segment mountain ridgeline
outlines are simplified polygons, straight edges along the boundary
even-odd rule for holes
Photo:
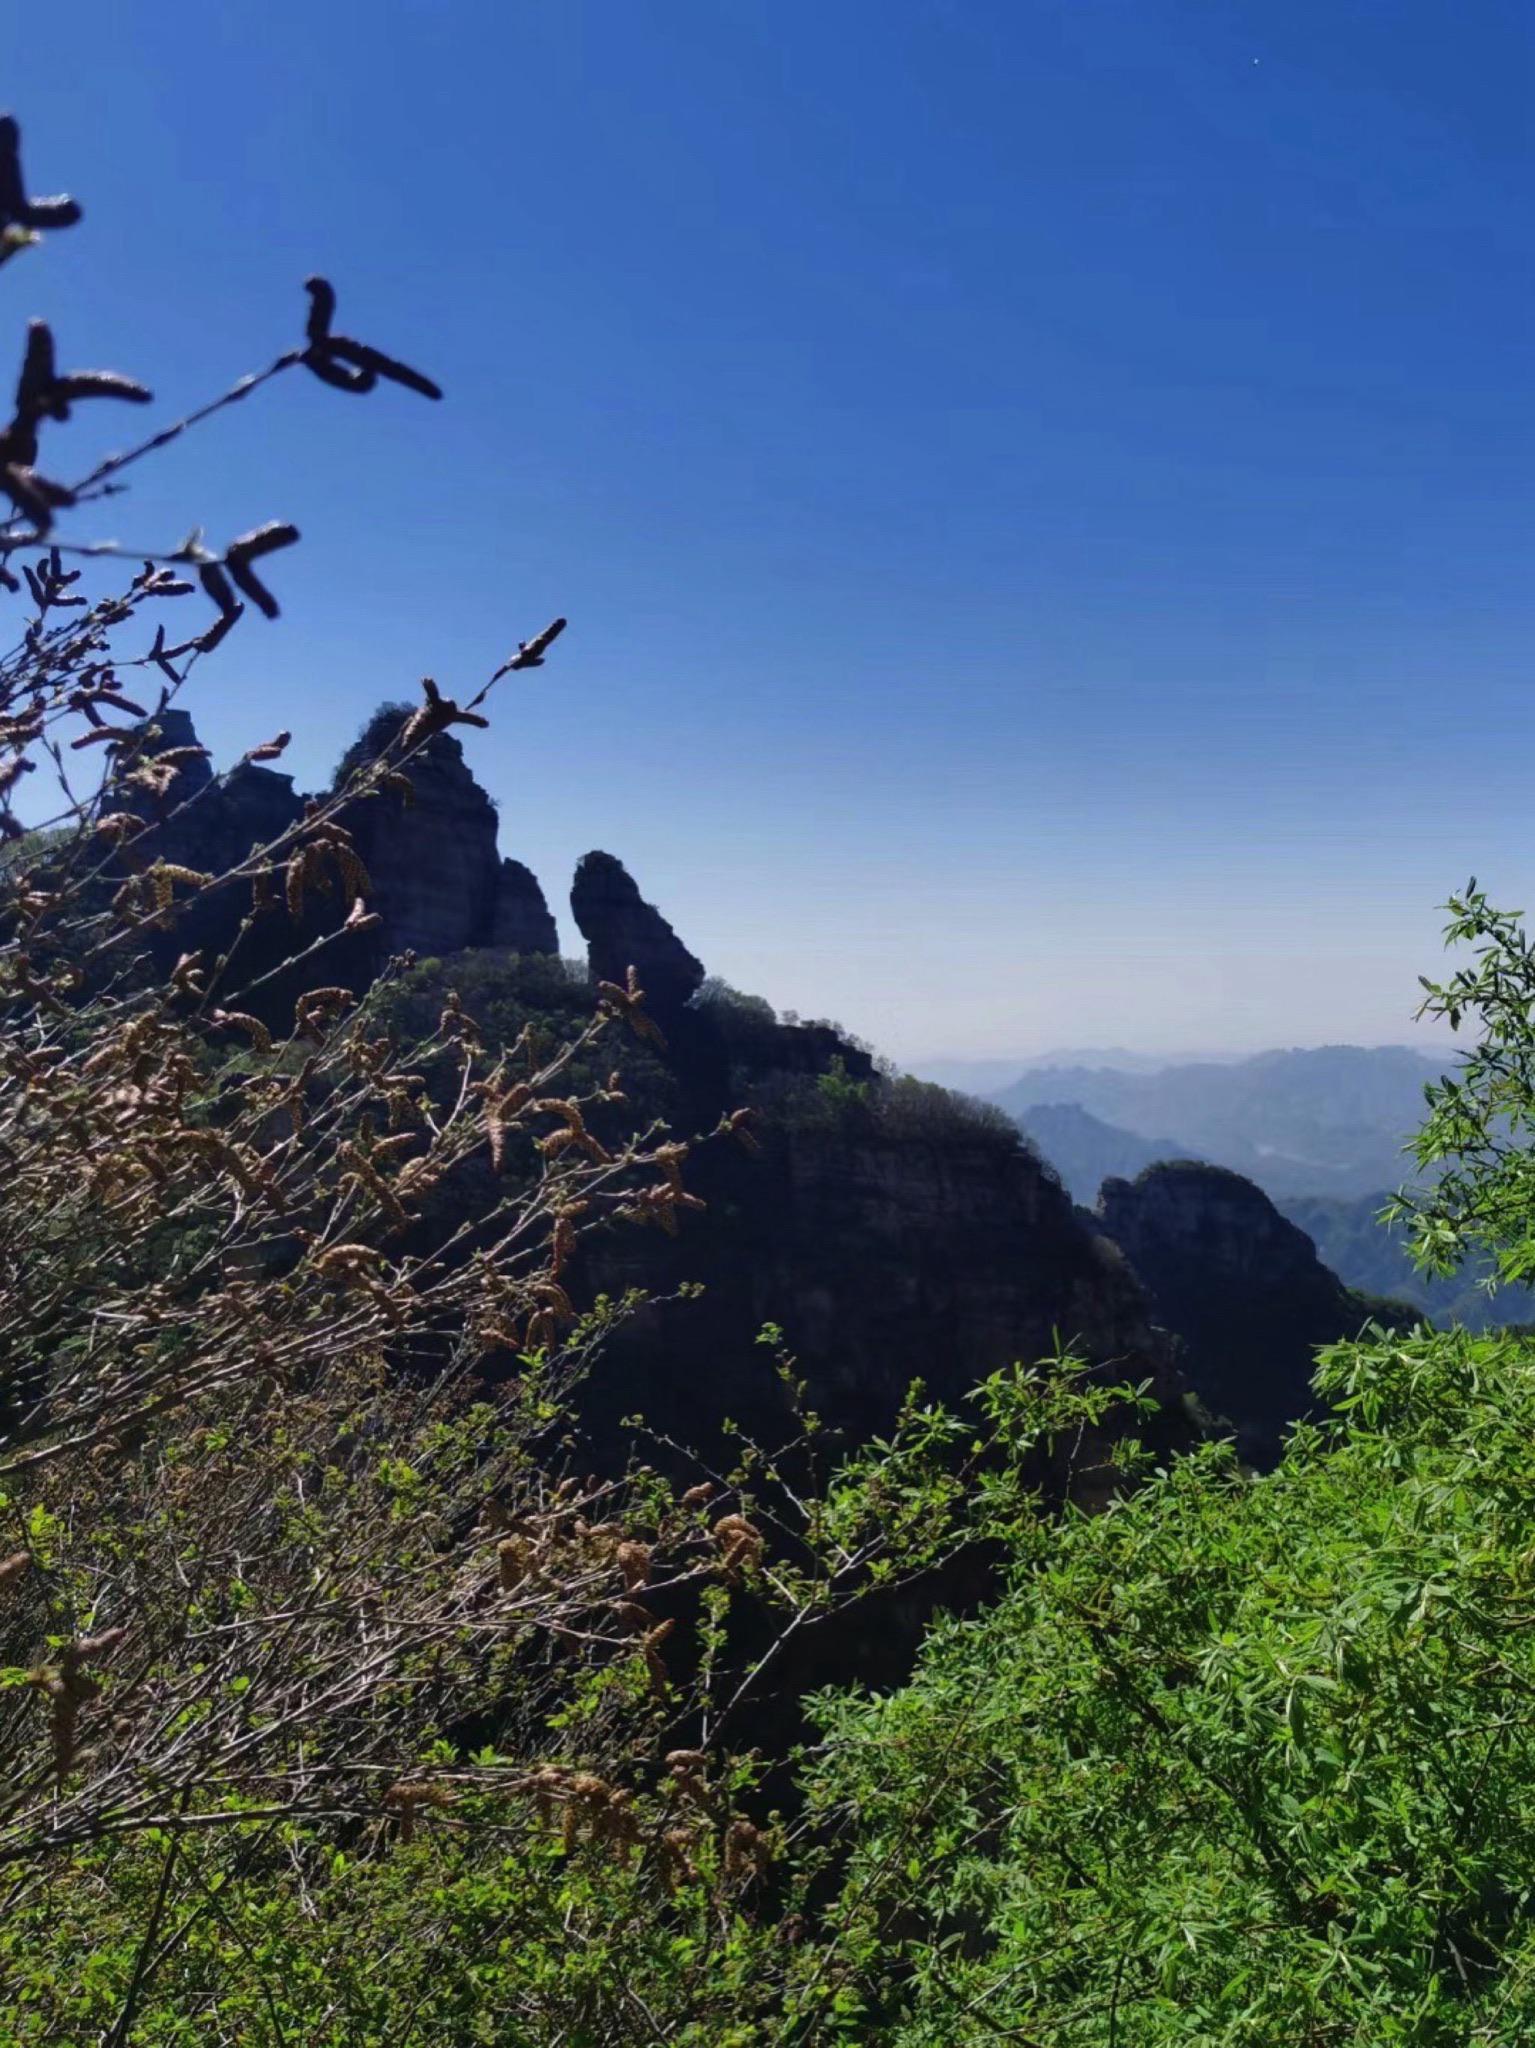
[[[1410,1256],[1406,1226],[1379,1220],[1392,1191],[1411,1180],[1412,1161],[1403,1146],[1423,1114],[1422,1087],[1454,1062],[1400,1048],[1334,1047],[1266,1054],[1250,1060],[1183,1064],[1163,1070],[1049,1065],[1034,1069],[995,1094],[1082,1204],[1093,1205],[1106,1179],[1133,1179],[1155,1163],[1198,1160],[1241,1172],[1311,1239],[1323,1261],[1353,1289],[1398,1300],[1437,1322],[1481,1329],[1535,1320],[1535,1292],[1523,1287],[1486,1288],[1486,1268],[1440,1277],[1422,1273]],[[1170,1137],[1157,1128],[1163,1117],[1181,1119]]]
[[[1116,1132],[1155,1143],[1160,1157],[1195,1157],[1246,1174],[1277,1199],[1286,1195],[1364,1196],[1400,1184],[1410,1168],[1403,1148],[1423,1117],[1423,1085],[1440,1077],[1450,1060],[1402,1047],[1331,1046],[1312,1049],[1273,1051],[1235,1062],[1195,1062],[1147,1072],[1079,1065],[1036,1069],[991,1097],[1028,1127],[1041,1105],[1073,1105]]]
[[[1321,1262],[1314,1243],[1253,1182],[1229,1170],[1190,1160],[1150,1164],[1132,1180],[1109,1178],[1103,1184],[1092,1221],[1119,1245],[1152,1292],[1158,1318],[1182,1339],[1182,1364],[1207,1407],[1236,1426],[1239,1444],[1250,1461],[1265,1466],[1277,1460],[1286,1426],[1300,1416],[1316,1413],[1310,1382],[1317,1348],[1357,1333],[1369,1323],[1404,1329],[1420,1320],[1413,1305],[1352,1290]]]
[[[231,962],[230,985],[260,984],[248,1002],[281,1023],[307,985],[345,983],[361,994],[391,959],[408,961],[381,999],[402,1031],[426,1023],[453,987],[489,1042],[511,1044],[526,1025],[566,1032],[590,1013],[593,983],[637,976],[665,1047],[630,1042],[622,1058],[630,1106],[683,1132],[707,1132],[738,1107],[754,1110],[755,1154],[726,1143],[701,1149],[688,1166],[688,1187],[701,1203],[677,1237],[618,1228],[599,1239],[576,1276],[586,1295],[640,1288],[659,1300],[619,1333],[587,1407],[593,1440],[620,1455],[623,1417],[638,1411],[657,1432],[696,1442],[729,1418],[768,1436],[788,1425],[783,1385],[755,1338],[764,1323],[778,1324],[818,1409],[851,1441],[887,1427],[912,1379],[956,1403],[986,1374],[1069,1344],[1113,1377],[1147,1382],[1161,1410],[1152,1436],[1186,1442],[1201,1406],[1237,1430],[1252,1457],[1271,1460],[1285,1422],[1307,1409],[1314,1345],[1354,1334],[1377,1308],[1326,1273],[1309,1242],[1237,1175],[1153,1170],[1084,1209],[1004,1110],[883,1069],[836,1025],[781,1022],[768,1003],[719,985],[613,855],[595,850],[578,863],[570,905],[588,952],[584,964],[560,959],[555,924],[536,876],[498,849],[496,812],[452,736],[438,733],[408,769],[410,787],[351,804],[343,815],[367,871],[370,926],[351,930],[341,890],[274,904],[252,924],[231,894],[200,901],[195,923],[164,935],[171,955],[193,945]],[[160,850],[193,869],[228,865],[302,816],[305,801],[287,776],[250,763],[219,779],[205,766],[185,714],[170,712],[155,743],[184,762],[161,803]],[[468,1164],[436,1196],[471,1220],[494,1206],[496,1177],[487,1155]],[[341,769],[386,747],[408,712],[386,705],[369,722]],[[1138,1172],[1148,1161],[1108,1151],[1099,1163]]]

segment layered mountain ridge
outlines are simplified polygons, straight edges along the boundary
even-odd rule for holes
[[[1290,1194],[1356,1196],[1399,1184],[1410,1169],[1404,1146],[1423,1118],[1423,1088],[1453,1065],[1453,1055],[1425,1053],[1403,1046],[1367,1047],[1340,1045],[1268,1052],[1233,1061],[1202,1061],[1136,1071],[1093,1065],[1058,1065],[1029,1073],[990,1097],[1027,1125],[1039,1106],[1072,1104],[1114,1129],[1235,1170],[1257,1180],[1276,1199]]]
[[[770,1434],[783,1409],[783,1389],[752,1340],[764,1322],[778,1324],[818,1407],[852,1439],[887,1426],[911,1380],[956,1403],[987,1373],[1070,1346],[1114,1377],[1150,1384],[1165,1442],[1190,1439],[1189,1387],[1266,1459],[1284,1422],[1306,1406],[1311,1343],[1355,1333],[1361,1304],[1315,1262],[1296,1258],[1259,1192],[1184,1180],[1172,1205],[1140,1186],[1086,1212],[1002,1112],[877,1068],[867,1051],[831,1026],[782,1023],[768,1004],[707,982],[704,967],[614,855],[594,850],[578,864],[570,902],[588,951],[584,974],[558,959],[556,927],[537,877],[498,849],[496,811],[451,734],[439,733],[409,764],[410,787],[346,805],[343,816],[368,875],[366,928],[347,929],[347,891],[316,893],[250,920],[238,891],[203,897],[165,944],[227,957],[277,1023],[306,986],[341,981],[361,992],[389,959],[414,955],[396,1000],[431,1005],[449,979],[493,1039],[533,1017],[558,1029],[580,1028],[596,981],[622,982],[632,969],[667,1040],[664,1055],[633,1050],[639,1099],[680,1131],[706,1129],[743,1102],[759,1111],[760,1157],[710,1148],[690,1164],[690,1184],[707,1205],[677,1240],[615,1234],[590,1253],[591,1291],[703,1292],[678,1310],[649,1310],[618,1337],[592,1420],[597,1435],[631,1410],[691,1441],[729,1416]],[[189,751],[161,806],[160,850],[191,868],[224,869],[302,818],[307,803],[287,775],[250,763],[218,779],[199,753]],[[1226,1307],[1270,1265],[1263,1315],[1281,1333],[1245,1380],[1216,1369],[1220,1346],[1194,1280],[1199,1269]],[[389,704],[371,719],[341,769],[389,744],[409,710]],[[468,1215],[494,1197],[484,1161],[452,1193]],[[161,713],[153,748],[196,749],[189,719]],[[1307,1312],[1276,1316],[1275,1300],[1301,1285]]]
[[[1137,1107],[1138,1128],[1125,1128],[1070,1100],[1039,1100],[1013,1112],[1020,1129],[1050,1162],[1079,1203],[1092,1207],[1107,1179],[1133,1180],[1152,1166],[1197,1159],[1241,1172],[1271,1198],[1279,1211],[1311,1239],[1324,1263],[1354,1289],[1404,1302],[1438,1323],[1458,1322],[1477,1329],[1535,1321],[1535,1291],[1514,1285],[1487,1290],[1485,1268],[1436,1277],[1422,1272],[1411,1258],[1407,1226],[1379,1221],[1393,1190],[1411,1180],[1412,1159],[1400,1149],[1400,1136],[1423,1111],[1412,1091],[1453,1058],[1416,1055],[1394,1048],[1321,1048],[1324,1058],[1284,1052],[1242,1062],[1246,1075],[1233,1074],[1226,1105],[1207,1113],[1204,1146],[1180,1137],[1144,1135],[1168,1096],[1184,1087],[1180,1074],[1160,1096],[1143,1071],[1128,1077],[1134,1085],[1113,1084]],[[1316,1172],[1278,1145],[1261,1150],[1246,1134],[1252,1104],[1276,1078],[1293,1098],[1313,1094],[1304,1115],[1315,1123],[1321,1110],[1361,1072],[1373,1075],[1373,1088],[1359,1091],[1354,1129],[1365,1127],[1361,1150],[1334,1159],[1334,1172]],[[1001,1092],[1011,1102],[1035,1086],[1070,1088],[1085,1070],[1097,1080],[1099,1069],[1059,1069]],[[1262,1104],[1261,1121],[1271,1131],[1285,1120],[1284,1102]],[[1359,1193],[1326,1192],[1327,1181],[1370,1184]],[[1346,1148],[1350,1122],[1340,1117],[1333,1125],[1334,1138]]]

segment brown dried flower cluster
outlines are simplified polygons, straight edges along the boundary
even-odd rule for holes
[[[544,1433],[600,1342],[567,1279],[582,1240],[665,1191],[681,1204],[683,1143],[609,1134],[621,1088],[575,1086],[619,1021],[608,1003],[568,1043],[487,1051],[473,1016],[450,995],[435,1031],[403,1045],[377,1016],[388,982],[362,1000],[325,968],[324,948],[369,921],[372,885],[340,808],[410,784],[402,769],[446,725],[479,723],[491,683],[544,661],[565,621],[534,634],[463,707],[428,683],[421,712],[335,796],[222,874],[186,867],[161,850],[193,748],[156,748],[156,722],[249,604],[276,613],[259,566],[298,535],[270,520],[214,555],[198,538],[136,560],[127,583],[93,595],[65,556],[120,553],[54,537],[54,513],[116,488],[120,470],[297,363],[354,394],[387,380],[436,397],[432,380],[334,329],[334,292],[314,279],[306,346],[66,488],[37,477],[38,437],[88,398],[148,399],[142,387],[108,373],[59,371],[48,326],[31,327],[0,468],[16,517],[0,523],[0,581],[32,611],[0,669],[0,831],[16,848],[0,875],[0,1483],[26,1540],[0,1563],[0,1659],[28,1676],[0,1697],[0,1741],[20,1764],[0,1786],[0,1864],[158,1821],[176,1802],[278,1811],[376,1810],[376,1774],[391,1769],[385,1803],[408,1839],[439,1783],[410,1769],[417,1730],[442,1715],[439,1695],[504,1688],[510,1646],[532,1637],[639,1664],[659,1692],[674,1618],[623,1606],[707,1571],[707,1540],[692,1530],[665,1562],[652,1515],[637,1526],[623,1488],[561,1488],[548,1478]],[[216,891],[249,892],[251,924],[281,903],[296,923],[316,895],[351,906],[338,928],[305,947],[286,1025],[267,995],[275,974],[186,947],[158,974],[153,950]],[[499,1202],[473,1225],[434,1219],[433,1197],[486,1142],[503,1180]],[[0,225],[69,224],[64,204],[26,199],[14,124],[0,124]],[[218,607],[216,626],[175,643],[145,614],[203,589]],[[39,765],[53,769],[59,805],[26,825],[12,807]],[[489,1599],[476,1508],[490,1490],[500,1503]],[[563,1681],[534,1660],[523,1684],[527,1702]],[[105,763],[83,790],[66,761]],[[485,1376],[488,1360],[517,1357],[516,1377]],[[245,756],[270,760],[289,743],[285,732]]]

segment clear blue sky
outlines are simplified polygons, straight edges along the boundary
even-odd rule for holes
[[[1530,823],[1535,449],[1531,402],[1535,11],[1514,0],[504,0],[125,7],[80,0],[60,34],[11,39],[6,70],[34,188],[75,190],[87,219],[0,278],[11,315],[50,314],[66,358],[141,372],[178,409],[297,336],[307,271],[338,280],[344,324],[432,370],[449,392],[439,408],[392,389],[354,402],[305,380],[223,420],[90,523],[138,544],[293,516],[305,545],[273,566],[286,616],[240,629],[192,706],[220,752],[293,725],[300,785],[320,779],[373,704],[431,674],[458,691],[557,610],[573,621],[556,661],[509,693],[470,759],[501,804],[504,847],[533,864],[560,912],[575,856],[593,844],[618,852],[713,970],[807,1014],[832,1013],[904,1058],[1111,1042],[1150,1049],[1407,1038],[1417,970],[1438,964],[1438,901],[1471,870],[1515,902],[1535,892]],[[121,437],[122,421],[84,410],[52,447],[81,459]]]

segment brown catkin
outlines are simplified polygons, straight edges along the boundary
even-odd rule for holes
[[[725,1833],[723,1862],[726,1877],[737,1882],[745,1881],[765,1875],[769,1860],[767,1844],[762,1834],[749,1820],[738,1816],[729,1825]]]
[[[737,1577],[743,1565],[755,1566],[760,1564],[765,1547],[763,1535],[743,1516],[736,1512],[722,1517],[715,1523],[713,1532],[722,1549],[721,1570],[728,1579]]]
[[[643,1588],[649,1582],[652,1553],[650,1547],[638,1541],[630,1540],[619,1543],[615,1555],[616,1562],[623,1576],[627,1591],[633,1592]]]

